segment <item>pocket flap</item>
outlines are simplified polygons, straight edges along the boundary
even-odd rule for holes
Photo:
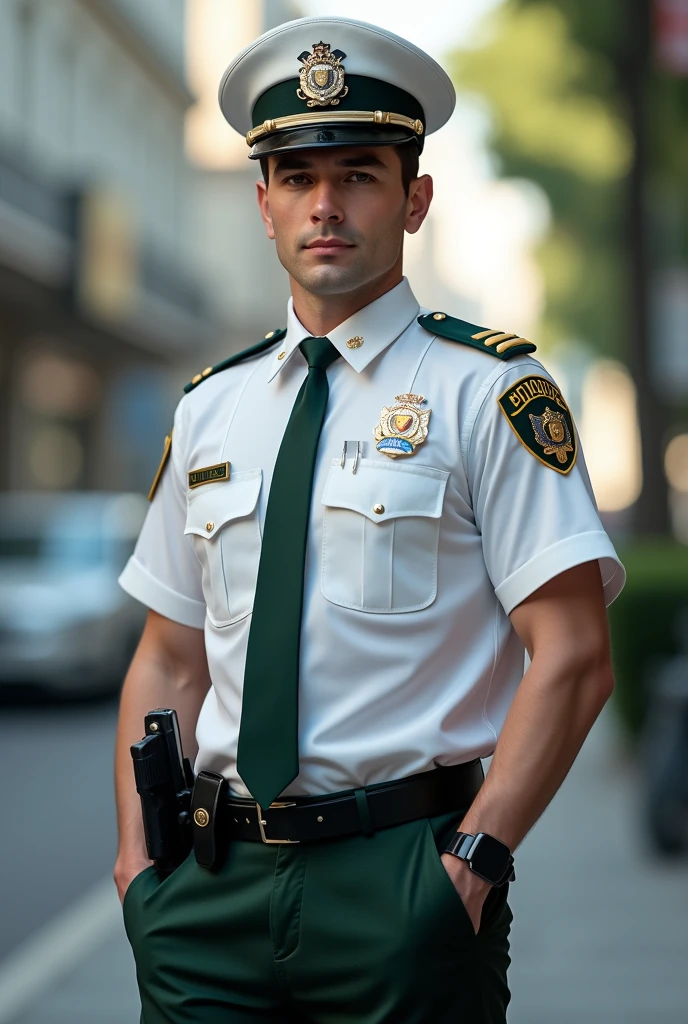
[[[208,539],[214,537],[227,522],[250,515],[255,509],[262,483],[262,469],[232,473],[229,481],[204,485],[189,496],[186,523],[184,533],[197,535]]]
[[[321,500],[325,506],[349,509],[364,515],[373,522],[378,523],[394,518],[419,516],[437,518],[441,515],[448,472],[422,465],[408,466],[397,463],[386,465],[376,461],[361,460],[354,475],[348,462],[342,470],[338,459],[333,461]]]

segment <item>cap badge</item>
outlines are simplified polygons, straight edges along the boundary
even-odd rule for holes
[[[313,45],[312,52],[303,51],[298,58],[304,65],[300,70],[300,86],[296,91],[300,100],[307,100],[307,107],[336,105],[346,96],[349,90],[344,84],[345,72],[341,62],[347,55],[340,50],[330,51],[330,44],[322,42]]]
[[[431,409],[422,410],[421,405],[426,401],[422,395],[403,394],[396,396],[396,404],[390,408],[384,407],[378,424],[374,429],[377,450],[392,458],[412,455],[416,447],[427,438]]]

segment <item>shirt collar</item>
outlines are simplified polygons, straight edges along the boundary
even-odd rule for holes
[[[354,370],[360,372],[404,331],[418,314],[420,307],[405,276],[400,283],[329,332],[328,337],[338,351]],[[287,313],[287,332],[281,344],[273,354],[268,366],[268,380],[272,380],[290,360],[295,350],[303,339],[310,336],[298,319],[293,308],[293,299],[289,298]]]

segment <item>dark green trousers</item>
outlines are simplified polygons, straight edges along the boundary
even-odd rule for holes
[[[463,815],[458,813],[433,819],[423,819],[365,836],[289,846],[234,841],[219,872],[199,868],[193,856],[162,882],[152,866],[133,880],[124,899],[125,926],[135,955],[142,1006],[142,1024],[306,1024],[505,1024],[508,1001],[509,932],[512,916],[507,900],[507,886],[488,892],[478,935],[437,853]]]

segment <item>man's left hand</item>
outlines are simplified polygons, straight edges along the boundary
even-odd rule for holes
[[[440,858],[471,920],[475,933],[479,930],[484,901],[492,886],[472,871],[464,860],[448,853],[444,853]]]

